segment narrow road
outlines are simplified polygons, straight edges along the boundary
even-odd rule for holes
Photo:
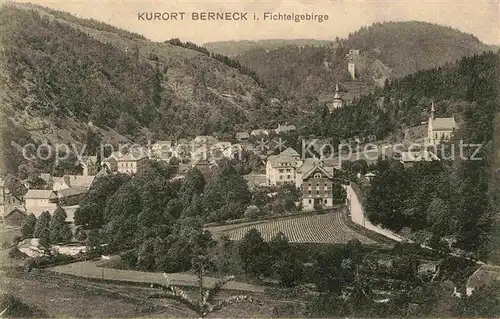
[[[127,282],[146,283],[167,284],[167,280],[169,284],[176,286],[194,286],[197,282],[197,277],[191,274],[177,273],[167,274],[166,280],[163,273],[153,272],[145,272],[130,270],[123,270],[110,268],[98,267],[94,261],[84,261],[65,265],[56,266],[50,269],[54,272],[88,278],[106,280],[111,280]],[[261,293],[265,292],[263,287],[245,283],[232,281],[225,285],[223,289]],[[204,280],[207,286],[213,286],[219,279],[205,276]]]
[[[384,236],[394,240],[400,242],[405,239],[391,231],[378,226],[373,225],[369,220],[365,217],[364,212],[362,205],[353,189],[350,184],[345,187],[347,193],[347,197],[351,219],[355,223],[360,225],[363,227],[378,233]]]

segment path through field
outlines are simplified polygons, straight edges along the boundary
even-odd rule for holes
[[[154,272],[147,272],[98,267],[94,261],[84,261],[65,265],[61,265],[50,268],[53,272],[88,278],[118,281],[124,282],[151,283],[166,284],[167,280],[162,273]],[[195,286],[197,283],[197,277],[191,274],[179,273],[171,273],[166,275],[170,284],[180,286]],[[253,292],[262,293],[264,288],[258,286],[241,282],[231,281],[224,286],[224,289]],[[204,280],[207,285],[210,286],[216,283],[218,279],[205,276]]]
[[[228,235],[231,240],[241,240],[248,231],[253,228],[257,229],[261,234],[264,240],[268,241],[280,231],[293,243],[313,243],[346,244],[349,240],[357,238],[363,244],[376,244],[376,242],[356,232],[348,227],[343,220],[343,212],[339,211],[318,215],[310,215],[284,219],[266,222],[254,225],[251,225],[220,232],[218,233]]]

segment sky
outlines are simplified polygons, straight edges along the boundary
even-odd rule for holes
[[[216,41],[274,39],[295,39],[300,38],[332,40],[336,37],[342,38],[364,26],[368,26],[375,22],[418,20],[449,26],[474,35],[487,44],[500,45],[500,0],[460,0],[456,1],[444,0],[439,1],[419,0],[304,0],[300,1],[290,0],[275,1],[265,0],[239,0],[217,1],[211,0],[179,1],[83,0],[69,0],[61,1],[31,0],[29,2],[72,13],[79,17],[96,19],[118,27],[138,33],[154,41],[163,41],[173,38],[179,38],[183,41],[189,41],[199,44]],[[201,12],[247,12],[247,21],[201,21],[192,19],[192,14]],[[328,15],[328,20],[322,22],[314,21],[273,21],[263,19],[266,12],[274,13]],[[185,12],[183,20],[166,20],[156,21],[138,20],[141,12]],[[14,2],[27,2],[22,0],[14,0]]]

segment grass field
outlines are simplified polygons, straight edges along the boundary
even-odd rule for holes
[[[0,291],[11,294],[29,306],[43,311],[48,317],[67,318],[197,318],[196,314],[177,301],[166,299],[150,299],[148,296],[159,291],[145,287],[140,287],[122,284],[102,283],[80,278],[63,276],[47,271],[35,271],[29,274],[21,274],[14,277],[3,275],[0,279]],[[284,303],[268,297],[262,293],[244,293],[262,301],[262,304],[248,303],[239,303],[220,310],[209,315],[208,318],[271,318],[275,306]],[[235,292],[222,290],[216,300],[236,294]],[[197,296],[191,290],[184,288],[193,299]]]
[[[337,244],[344,244],[353,239],[358,239],[362,244],[371,245],[376,244],[375,241],[363,235],[358,233],[347,226],[344,220],[343,212],[339,211],[318,215],[310,215],[284,219],[249,225],[227,229],[215,228],[209,230],[218,235],[224,234],[228,235],[231,240],[241,240],[248,231],[253,228],[257,229],[266,241],[268,241],[279,232],[283,232],[290,242],[295,243],[314,243]]]

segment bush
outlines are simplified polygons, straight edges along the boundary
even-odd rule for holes
[[[48,317],[40,310],[26,304],[20,299],[12,295],[8,294],[2,294],[0,297],[0,312],[7,308],[5,313],[1,317],[16,318],[43,317]]]
[[[135,250],[131,250],[121,254],[120,257],[123,263],[124,264],[128,267],[132,269],[137,265],[138,257],[137,253]]]
[[[23,253],[16,247],[15,247],[11,249],[8,254],[9,258],[16,259],[22,259],[26,257],[27,257],[27,255]]]
[[[244,214],[245,218],[250,219],[250,220],[257,219],[260,215],[261,212],[260,211],[258,207],[254,205],[249,205],[251,206],[248,206]]]

